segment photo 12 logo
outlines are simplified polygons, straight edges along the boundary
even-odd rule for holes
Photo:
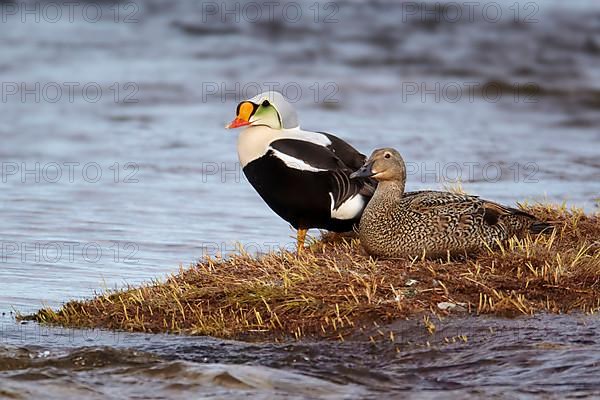
[[[134,162],[129,162],[121,163],[117,162],[103,167],[100,163],[94,162],[89,162],[83,163],[71,161],[72,162],[49,162],[45,163],[35,162],[1,162],[0,167],[1,183],[19,182],[24,184],[39,183],[74,183],[78,182],[93,183],[97,183],[103,181],[111,181],[114,183],[139,183],[138,179],[139,165]]]
[[[288,1],[284,2],[272,1],[257,2],[255,1],[222,1],[218,2],[210,1],[200,1],[202,20],[203,23],[214,21],[218,21],[222,23],[238,23],[242,22],[251,23],[258,23],[282,21],[287,23],[312,22],[318,24],[322,23],[327,24],[340,22],[337,17],[339,10],[339,5],[335,2],[302,2]]]
[[[417,20],[423,23],[428,22],[461,23],[467,22],[472,23],[479,20],[488,23],[498,23],[504,20],[511,20],[515,23],[531,24],[540,22],[537,16],[540,10],[540,6],[538,2],[530,1],[521,2],[503,3],[492,1],[470,1],[458,2],[454,1],[444,2],[423,1],[419,2],[411,1],[402,2],[402,22],[405,23]]]
[[[511,163],[468,161],[463,161],[457,162],[405,162],[407,177],[411,180],[415,180],[422,183],[456,183],[480,181],[485,182],[512,181],[516,183],[538,183],[539,164],[532,162],[515,162]],[[236,184],[240,183],[248,184],[247,179],[239,162],[205,162],[201,162],[202,174],[201,182],[212,184],[221,183]],[[290,166],[295,165],[291,162]]]
[[[288,102],[293,103],[299,102],[302,98],[315,103],[338,103],[339,86],[334,82],[315,82],[308,84],[301,84],[297,82],[288,82],[284,83],[278,82],[202,82],[202,102],[215,101],[219,101],[223,103],[230,102],[240,102],[244,100],[249,99],[261,93],[269,91],[276,91],[281,93],[285,97]]]
[[[129,264],[137,264],[140,260],[136,257],[139,250],[139,244],[131,242],[110,242],[104,246],[97,242],[46,241],[42,242],[32,242],[0,241],[0,262],[5,263],[19,263],[30,264],[34,263],[51,264],[82,263],[91,263],[95,264],[103,262],[109,262]]]
[[[485,83],[473,81],[455,82],[402,82],[402,87],[401,91],[403,104],[413,101],[419,101],[422,103],[440,103],[444,102],[451,103],[457,103],[461,101],[472,103],[479,99],[489,103],[497,103],[504,99],[508,99],[515,103],[538,103],[541,90],[540,85],[534,82],[521,83],[485,82]]]
[[[64,102],[73,103],[80,99],[87,103],[99,103],[103,98],[118,103],[125,103],[130,104],[139,102],[137,95],[139,91],[139,86],[134,82],[127,82],[123,83],[115,82],[107,86],[104,86],[96,82],[2,82],[0,86],[0,98],[3,103],[15,102],[28,103],[55,103]]]
[[[540,167],[534,162],[527,162],[523,163],[515,162],[511,164],[492,162],[480,162],[462,161],[460,162],[406,162],[406,173],[408,178],[423,183],[457,183],[481,181],[482,182],[493,183],[501,181],[512,181],[515,183],[539,183],[537,176]]]
[[[38,343],[44,347],[54,344],[70,345],[84,343],[88,344],[96,342],[102,345],[106,345],[110,343],[115,344],[126,341],[129,337],[122,332],[96,329],[70,328],[40,324],[15,324],[13,320],[0,325],[0,342],[9,342],[13,344],[17,341],[21,341],[25,345],[29,345],[33,343]],[[44,358],[50,356],[50,351],[41,349],[36,353],[29,353],[33,357]]]
[[[140,5],[134,1],[126,2],[50,1],[4,1],[0,3],[0,17],[2,22],[5,23],[12,21],[17,21],[21,23],[41,23],[54,24],[62,22],[73,23],[77,21],[84,21],[88,23],[96,23],[102,21],[112,21],[116,23],[137,23],[140,10]]]
[[[244,242],[238,242],[234,243],[230,242],[204,242],[200,243],[200,249],[201,259],[216,257],[224,257],[231,254],[236,254],[245,253],[253,255],[269,254],[275,252],[286,251],[291,253],[296,251],[297,242],[294,239],[289,241],[281,242],[258,242],[254,241]]]

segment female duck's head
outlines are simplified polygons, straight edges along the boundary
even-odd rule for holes
[[[392,148],[382,148],[374,151],[369,158],[361,168],[349,176],[352,178],[371,177],[380,182],[387,181],[396,181],[404,184],[406,180],[406,170],[404,160],[398,151]]]
[[[290,129],[299,127],[297,115],[293,107],[285,98],[281,93],[273,91],[266,91],[248,100],[242,102],[238,104],[236,118],[226,128],[235,128],[247,126],[266,126],[275,129]]]

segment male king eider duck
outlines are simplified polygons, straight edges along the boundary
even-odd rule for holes
[[[237,145],[238,157],[246,177],[268,206],[297,230],[297,250],[303,249],[307,229],[316,228],[337,232],[351,231],[360,218],[363,210],[374,191],[376,183],[369,178],[352,180],[348,177],[365,162],[367,157],[339,138],[327,133],[307,131],[300,129],[296,112],[290,103],[279,92],[269,91],[242,102],[237,107],[237,116],[226,128],[244,128],[239,136]]]

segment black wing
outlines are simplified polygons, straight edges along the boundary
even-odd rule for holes
[[[330,190],[333,196],[334,203],[332,208],[336,209],[343,203],[351,197],[359,193],[365,195],[365,181],[357,179],[350,179],[349,176],[353,171],[330,148],[307,141],[294,139],[279,139],[270,144],[271,148],[294,158],[317,169],[326,170],[316,173],[326,173],[330,180]]]
[[[355,171],[362,167],[368,158],[358,151],[348,143],[336,136],[325,132],[318,132],[328,137],[332,144],[328,146],[342,161],[348,167]],[[363,178],[358,180],[361,186],[360,193],[361,194],[369,198],[373,195],[377,186],[377,181],[372,178]]]
[[[334,135],[324,132],[319,132],[327,137],[332,143],[328,147],[333,153],[337,155],[342,162],[348,167],[354,171],[358,169],[363,165],[367,158],[366,156],[359,152],[349,144],[343,140]]]
[[[301,161],[309,165],[314,168],[328,170],[349,169],[338,156],[327,147],[322,146],[309,141],[293,139],[280,139],[272,142],[269,147]]]

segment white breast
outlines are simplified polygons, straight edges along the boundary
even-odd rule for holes
[[[242,167],[244,167],[252,161],[262,156],[268,152],[273,141],[280,139],[291,139],[308,141],[319,145],[326,146],[331,145],[330,140],[325,135],[315,132],[305,131],[298,128],[278,130],[263,126],[256,126],[244,129],[239,135],[237,145],[238,157]],[[302,161],[294,158],[293,160],[286,159],[291,163],[297,165],[301,165]],[[286,162],[285,155],[280,157]]]

